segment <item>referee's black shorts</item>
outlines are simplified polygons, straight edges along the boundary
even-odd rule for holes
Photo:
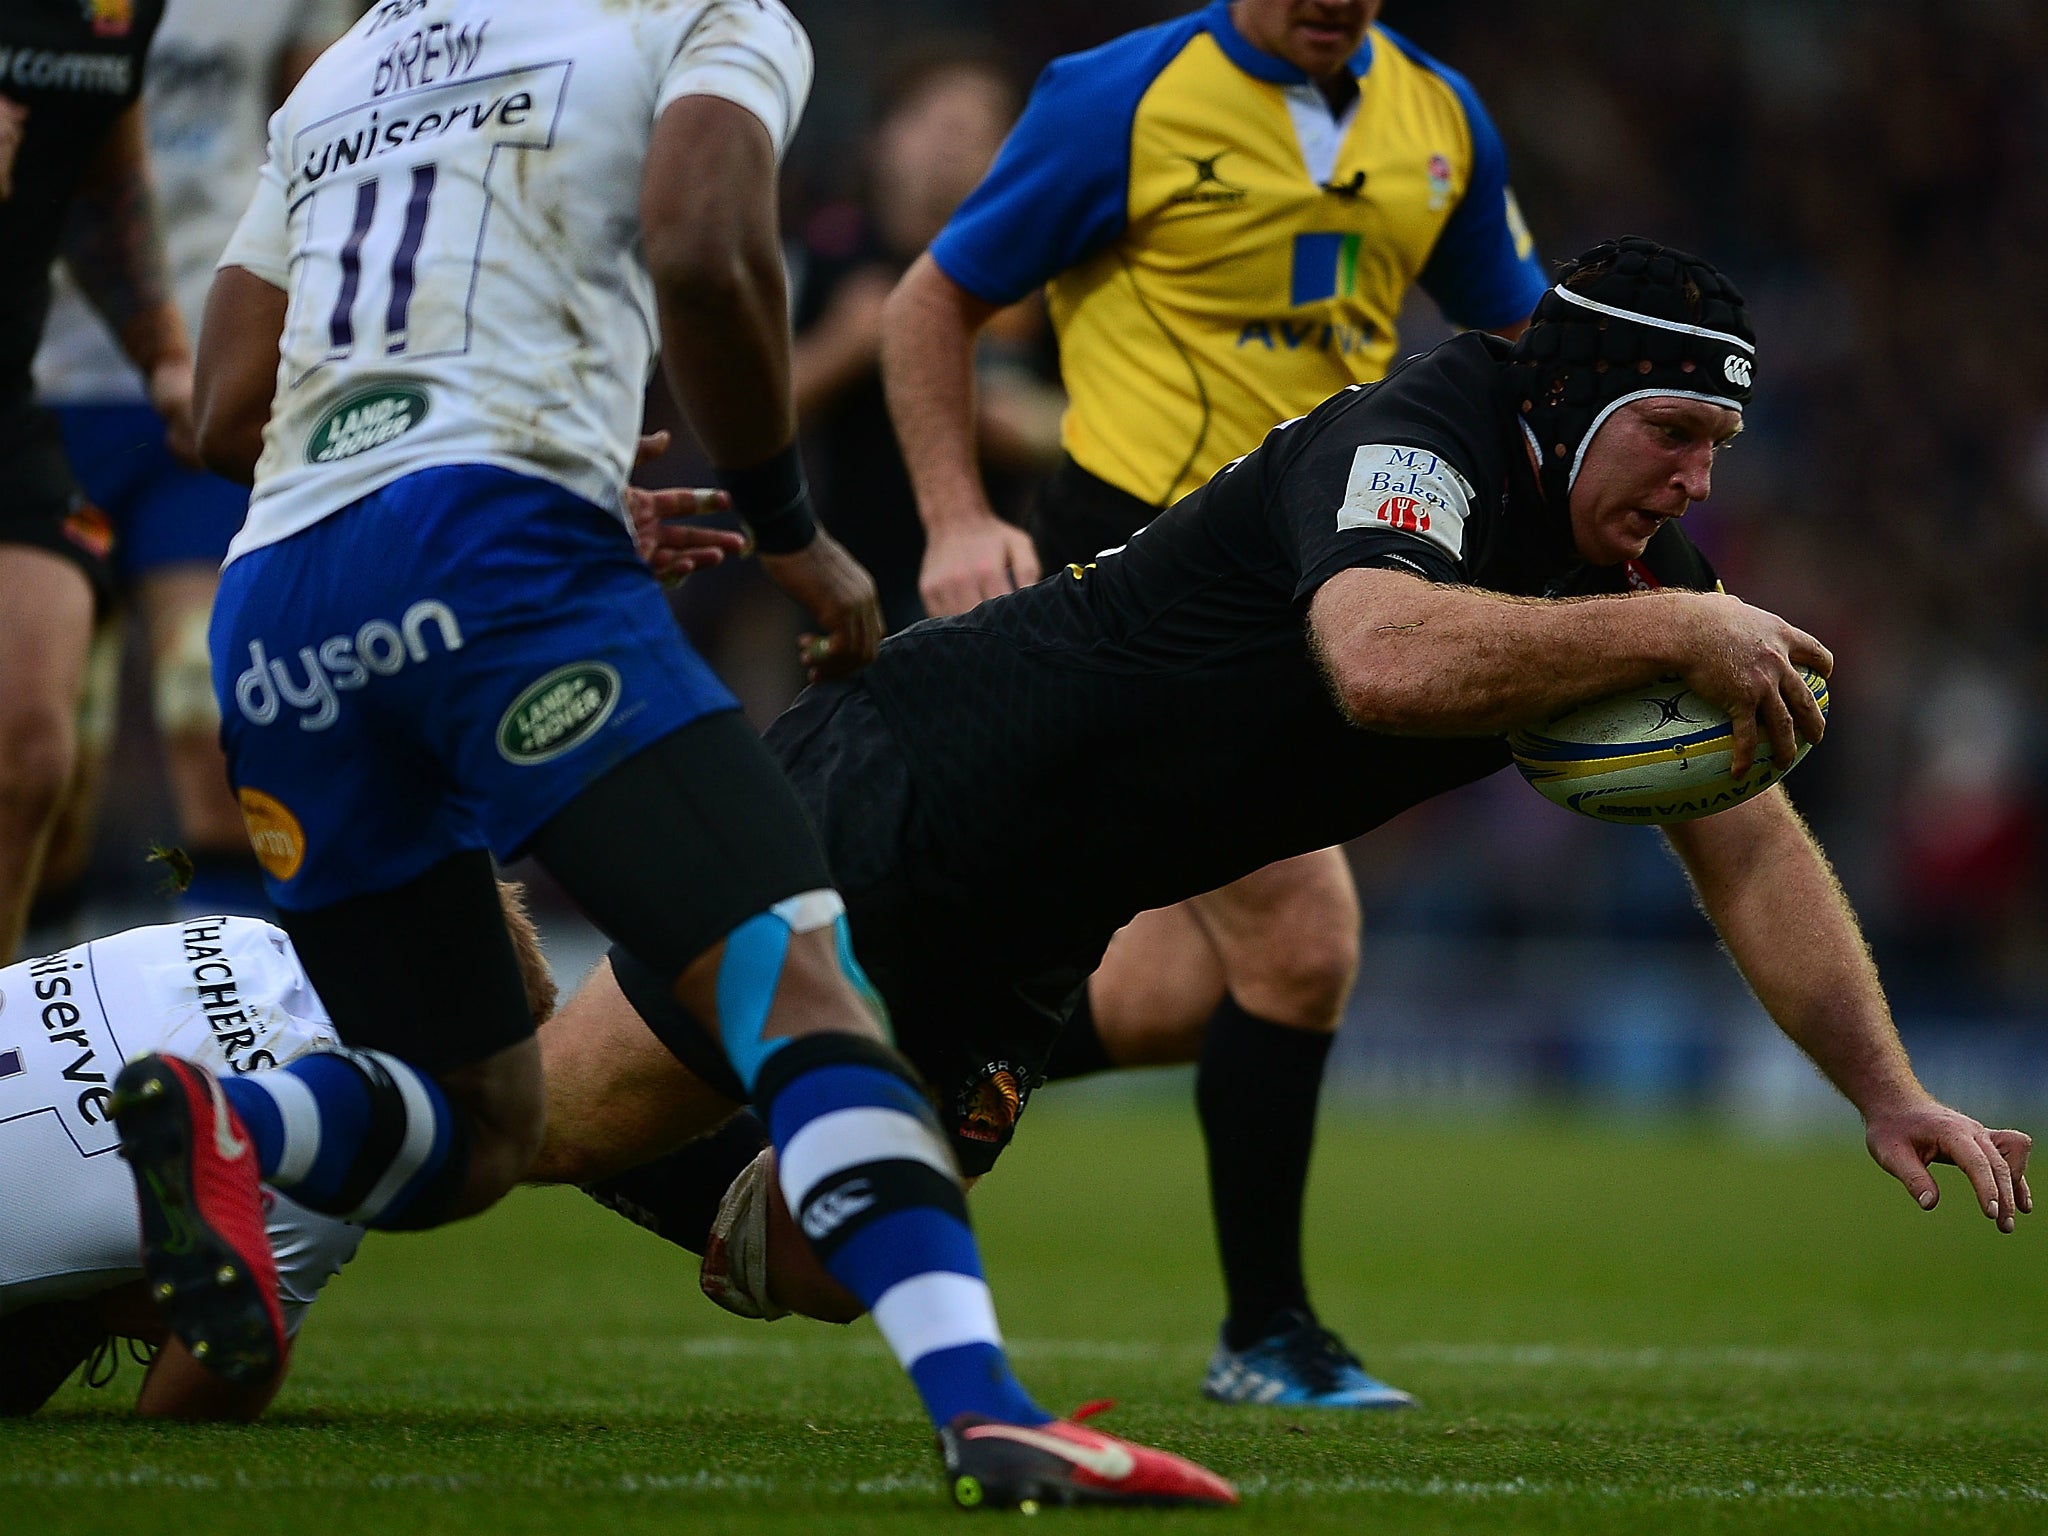
[[[1093,962],[1035,967],[1021,975],[997,916],[946,874],[928,844],[908,763],[866,689],[856,681],[812,687],[770,728],[766,740],[810,816],[848,915],[856,956],[887,1007],[896,1045],[921,1074],[965,1174],[985,1173],[1008,1142],[1059,1030]],[[710,1033],[674,1003],[663,980],[616,949],[611,956],[622,990],[655,1035],[707,1084],[738,1100],[744,1096]]]
[[[46,411],[25,405],[0,408],[0,543],[43,549],[68,561],[82,572],[93,589],[97,609],[104,614],[115,594],[115,578],[111,558],[115,533],[106,516],[84,498],[71,473],[55,418]]]
[[[1068,455],[1039,487],[1031,508],[1028,525],[1045,575],[1071,565],[1085,565],[1105,550],[1120,547],[1162,510],[1086,471]]]

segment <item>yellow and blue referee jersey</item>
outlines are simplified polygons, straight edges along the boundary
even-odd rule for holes
[[[1547,285],[1509,187],[1502,141],[1468,82],[1388,29],[1374,26],[1350,62],[1359,95],[1339,118],[1302,70],[1253,46],[1233,25],[1227,1],[1051,63],[990,171],[932,244],[932,258],[962,289],[1003,306],[1045,285],[1070,400],[1062,443],[1082,468],[1145,502],[1164,507],[1258,444],[1268,430],[1350,384],[1380,379],[1396,354],[1395,322],[1407,289],[1418,281],[1455,324],[1490,330],[1525,319]]]

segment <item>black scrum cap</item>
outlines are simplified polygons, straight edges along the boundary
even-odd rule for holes
[[[1752,397],[1755,345],[1744,302],[1732,283],[1708,262],[1638,236],[1599,244],[1567,264],[1557,283],[1539,302],[1530,326],[1516,343],[1509,363],[1517,388],[1516,408],[1538,450],[1543,488],[1552,507],[1565,509],[1588,443],[1610,413],[1632,400],[1660,395],[1706,400],[1742,412]]]

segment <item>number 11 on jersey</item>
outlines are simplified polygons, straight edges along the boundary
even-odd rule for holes
[[[570,71],[563,61],[481,76],[362,104],[301,130],[292,137],[291,250],[297,270],[285,348],[294,386],[327,365],[382,356],[420,358],[468,352],[472,313],[491,271],[489,235],[501,150],[526,154],[551,148]]]

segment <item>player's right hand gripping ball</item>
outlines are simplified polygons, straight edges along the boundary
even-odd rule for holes
[[[1748,774],[1738,780],[1730,772],[1734,734],[1729,716],[1672,678],[1576,707],[1538,727],[1511,733],[1508,744],[1524,777],[1553,802],[1599,820],[1627,824],[1665,824],[1698,819],[1747,800],[1779,781],[1811,748],[1803,739],[1791,763],[1777,763],[1765,739]],[[1801,667],[1801,675],[1825,717],[1829,707],[1829,684],[1820,674]]]

